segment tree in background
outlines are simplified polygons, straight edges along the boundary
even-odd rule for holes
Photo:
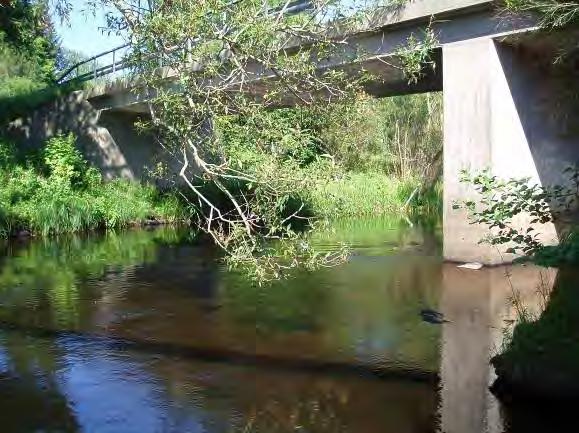
[[[328,33],[328,20],[336,15],[337,2],[332,0],[315,1],[311,9],[292,15],[284,13],[295,1],[265,2],[261,0],[234,2],[223,0],[160,2],[154,13],[143,13],[137,2],[129,0],[113,0],[107,3],[118,10],[117,20],[113,22],[117,29],[129,29],[131,36],[132,59],[144,92],[149,92],[150,121],[146,126],[155,133],[161,145],[173,152],[181,161],[180,177],[189,188],[191,203],[198,215],[197,227],[207,232],[238,264],[263,265],[272,269],[275,277],[283,268],[297,266],[296,257],[303,253],[318,263],[332,261],[333,257],[310,254],[305,243],[290,244],[281,262],[269,254],[267,240],[295,240],[295,225],[301,225],[308,217],[303,193],[314,179],[304,176],[299,167],[312,143],[284,135],[274,140],[279,149],[285,147],[296,156],[289,159],[286,151],[266,151],[252,155],[249,159],[231,153],[231,142],[223,143],[216,134],[209,133],[213,122],[232,113],[247,124],[261,120],[262,134],[275,136],[280,127],[274,123],[263,122],[268,111],[291,103],[308,109],[315,115],[323,117],[331,102],[356,100],[361,90],[361,80],[338,70],[317,71],[314,58],[328,58],[341,55],[344,44]],[[168,88],[166,79],[158,74],[160,64],[175,75],[175,85]],[[260,149],[259,136],[253,136],[254,149]],[[293,140],[294,148],[283,142],[284,138]],[[342,28],[347,28],[348,22],[341,21]]]
[[[51,22],[47,3],[42,0],[33,1],[29,0],[12,0],[6,5],[0,8],[0,34],[4,44],[12,50],[18,52],[29,61],[37,65],[37,78],[47,83],[54,78],[54,71],[58,48],[57,38]]]
[[[47,4],[43,1],[13,0],[0,7],[0,98],[10,98],[24,95],[47,86],[54,80],[54,76],[58,47],[56,36],[50,20]]]

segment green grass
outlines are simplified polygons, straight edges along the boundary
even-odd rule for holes
[[[188,212],[175,193],[160,193],[154,186],[119,179],[105,183],[97,170],[88,166],[74,145],[74,136],[51,138],[36,160],[19,160],[15,153],[14,146],[4,143],[0,148],[0,233],[4,238],[27,229],[31,234],[44,236],[104,228],[113,228],[142,224],[152,221],[171,223],[188,220]]]
[[[431,213],[439,212],[441,200],[441,187],[436,185],[435,190],[421,196],[415,196],[413,200],[405,206],[412,193],[419,185],[418,180],[414,179],[400,180],[382,173],[371,173],[347,173],[339,178],[321,182],[311,191],[310,198],[314,214],[332,219],[344,217],[376,216],[381,215],[394,214]]]

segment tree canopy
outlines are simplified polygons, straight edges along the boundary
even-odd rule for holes
[[[40,0],[36,1],[30,0],[12,0],[0,8],[0,42],[25,60],[35,65],[34,72],[37,79],[46,82],[53,80],[58,48],[57,40],[51,21],[47,2]]]

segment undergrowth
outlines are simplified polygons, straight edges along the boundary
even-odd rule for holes
[[[119,179],[104,183],[98,170],[89,166],[75,146],[75,138],[71,135],[51,138],[36,156],[19,157],[14,145],[0,141],[0,235],[6,237],[26,230],[35,235],[49,235],[103,228],[121,227],[154,221],[161,222],[174,222],[187,219],[186,210],[175,194],[161,194],[155,187]]]
[[[370,172],[362,173],[348,172],[318,184],[310,193],[314,214],[330,218],[368,216],[375,216],[387,214],[411,214],[415,213],[434,214],[439,212],[441,200],[441,189],[437,184],[433,190],[421,195],[417,195],[409,202],[413,192],[421,184],[417,178],[399,179],[383,173]]]

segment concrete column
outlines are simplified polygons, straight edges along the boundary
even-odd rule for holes
[[[486,227],[470,224],[464,211],[453,210],[452,205],[456,200],[478,199],[472,188],[459,182],[459,171],[466,168],[472,171],[490,168],[494,174],[504,178],[529,177],[531,183],[546,185],[561,182],[564,168],[579,160],[579,136],[571,134],[563,137],[564,126],[551,114],[562,111],[563,105],[556,100],[561,92],[556,89],[557,79],[550,77],[549,68],[541,65],[520,49],[502,45],[492,39],[484,38],[443,46],[444,134],[444,258],[453,261],[478,261],[488,265],[511,261],[514,257],[486,244],[477,243],[489,232]],[[557,242],[557,232],[554,226],[542,226],[543,240],[548,243]],[[528,228],[528,219],[523,216],[516,222],[520,228]]]

